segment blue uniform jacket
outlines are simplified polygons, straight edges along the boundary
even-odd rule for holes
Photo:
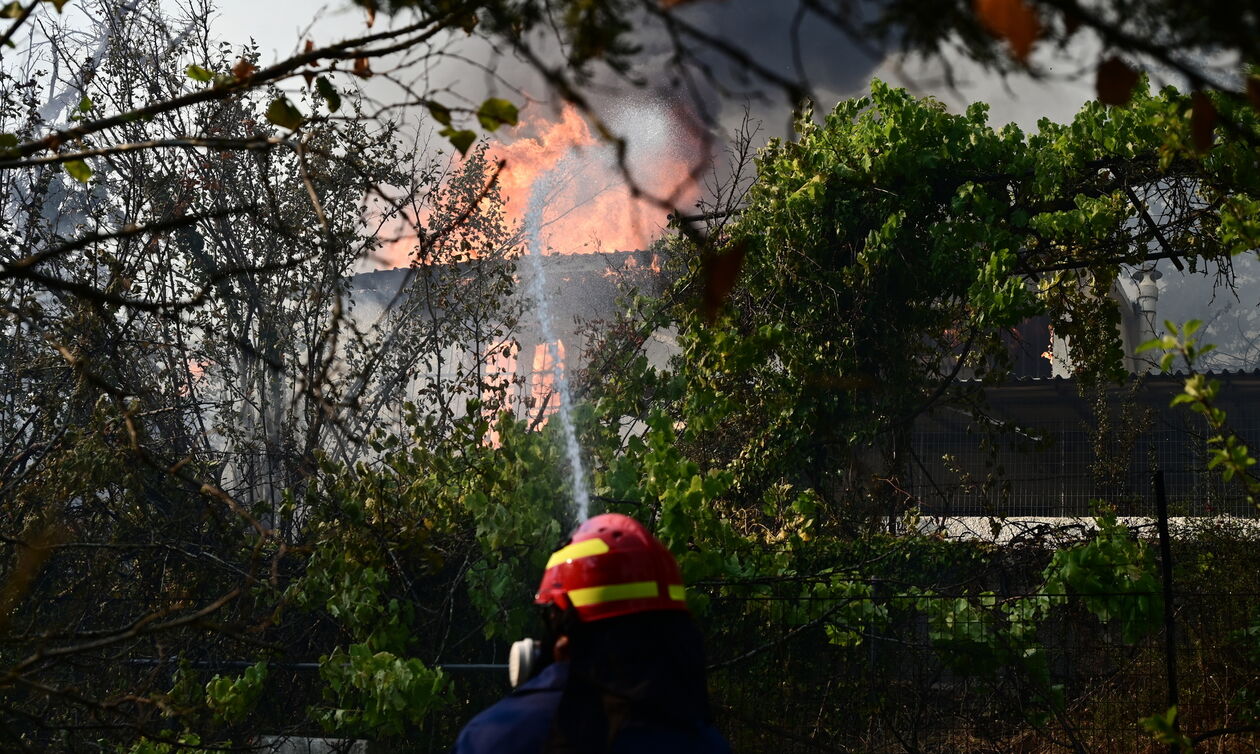
[[[473,718],[459,734],[451,754],[539,754],[548,740],[554,718],[568,674],[568,663],[554,663],[500,701]],[[729,746],[716,730],[704,725],[691,735],[669,730],[636,727],[623,729],[614,744],[613,754],[730,754]]]

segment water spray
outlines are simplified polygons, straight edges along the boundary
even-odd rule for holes
[[[546,292],[546,280],[543,259],[544,246],[542,238],[543,214],[548,196],[555,184],[555,180],[565,169],[569,160],[567,156],[552,169],[540,175],[531,188],[525,222],[525,238],[533,274],[528,287],[529,293],[534,302],[543,341],[546,345],[558,404],[557,409],[569,464],[571,487],[576,517],[579,524],[589,518],[590,496],[571,411],[572,400],[565,369],[561,368],[558,343],[552,322]]]

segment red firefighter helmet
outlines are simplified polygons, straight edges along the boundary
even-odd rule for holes
[[[566,546],[555,552],[547,563],[534,603],[542,605],[552,604],[563,610],[571,607],[576,609],[579,619],[586,622],[646,611],[665,610],[687,610],[684,588],[678,564],[668,549],[637,521],[625,515],[610,513],[594,517],[579,526]]]

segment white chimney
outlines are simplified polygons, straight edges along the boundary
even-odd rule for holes
[[[1163,275],[1156,269],[1152,267],[1136,271],[1131,278],[1137,285],[1138,289],[1136,304],[1140,334],[1137,345],[1158,338],[1156,313],[1159,294],[1159,288],[1157,282]]]

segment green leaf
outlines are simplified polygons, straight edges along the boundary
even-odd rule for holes
[[[194,64],[190,64],[185,71],[186,75],[192,80],[204,83],[208,83],[212,81],[214,77],[214,73],[206,68]]]
[[[477,117],[483,128],[489,131],[494,131],[501,125],[515,126],[518,122],[518,110],[514,104],[509,101],[498,98],[489,98],[482,103],[477,113]]]
[[[451,111],[445,106],[435,102],[428,103],[428,109],[432,117],[440,124],[447,127],[451,127]]]
[[[23,11],[23,7],[21,3],[16,0],[14,0],[3,7],[0,11],[0,17],[12,19],[20,17]]]
[[[326,77],[320,76],[316,81],[316,87],[318,92],[325,100],[330,112],[335,112],[341,107],[341,96],[337,90]]]
[[[459,151],[461,155],[466,155],[467,151],[475,141],[477,137],[475,132],[470,130],[458,130],[448,127],[439,132],[439,135],[446,136],[453,146]]]
[[[93,172],[89,166],[82,160],[73,160],[64,163],[65,172],[74,179],[82,183],[86,183],[92,176]]]
[[[61,13],[64,7],[70,0],[45,0],[45,2],[51,2],[55,7],[58,13]]]
[[[84,95],[81,99],[77,109],[81,112],[88,112],[92,110],[94,106],[93,101],[88,96]]]
[[[20,141],[15,134],[7,133],[0,133],[0,156],[11,156],[15,154],[16,148]]]
[[[296,130],[305,122],[305,118],[299,110],[295,107],[284,97],[279,97],[271,102],[266,112],[267,120],[281,127]]]
[[[1178,710],[1175,705],[1168,708],[1165,713],[1158,713],[1139,720],[1141,726],[1149,732],[1155,740],[1162,744],[1174,745],[1182,751],[1191,751],[1193,741],[1179,731],[1177,727]]]

